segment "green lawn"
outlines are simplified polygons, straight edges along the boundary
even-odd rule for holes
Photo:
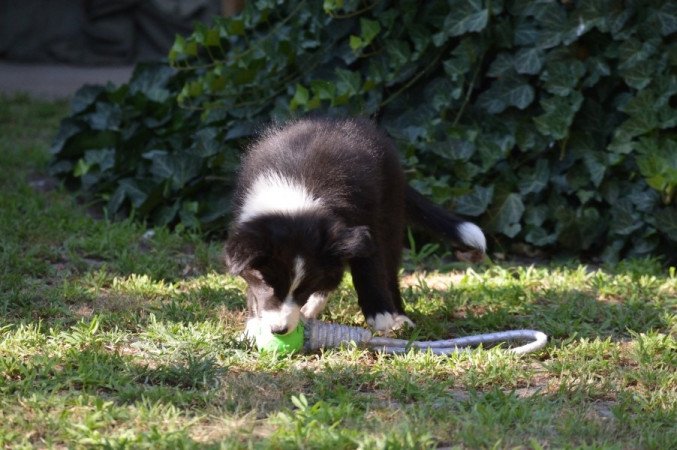
[[[519,358],[496,348],[443,357],[422,353],[388,357],[352,348],[281,358],[256,354],[236,340],[245,320],[242,282],[222,274],[219,262],[220,245],[190,234],[157,229],[149,233],[141,224],[94,219],[83,204],[46,178],[49,142],[68,105],[0,97],[0,447],[221,448],[532,448],[674,448],[677,441],[677,380],[676,321],[677,274],[654,260],[626,261],[615,267],[593,268],[571,262],[538,267],[515,266],[461,267],[444,274],[409,273],[403,296],[418,328],[404,336],[435,339],[514,328],[539,328],[552,338],[545,350]],[[324,320],[363,325],[348,279],[329,304]]]

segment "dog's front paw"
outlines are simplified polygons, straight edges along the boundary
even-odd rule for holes
[[[302,316],[306,319],[316,319],[326,306],[327,302],[327,295],[323,293],[313,293],[308,300],[305,305],[302,306],[301,311]]]
[[[383,313],[379,313],[372,317],[367,318],[367,323],[377,331],[384,332],[396,331],[406,326],[415,327],[415,324],[407,316],[402,314]]]

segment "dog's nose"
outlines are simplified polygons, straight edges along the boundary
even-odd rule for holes
[[[273,334],[282,335],[287,334],[288,330],[289,330],[287,325],[283,325],[279,326],[273,326],[271,327],[271,331]]]

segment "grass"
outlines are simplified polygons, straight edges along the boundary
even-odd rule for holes
[[[215,448],[605,448],[673,448],[677,438],[677,353],[675,344],[677,275],[653,259],[625,261],[615,267],[591,268],[573,261],[536,267],[502,265],[478,268],[459,266],[447,273],[408,273],[403,293],[417,329],[404,336],[431,339],[523,327],[542,329],[552,338],[545,350],[519,358],[495,348],[441,357],[421,352],[388,357],[352,347],[284,358],[256,354],[236,340],[244,322],[242,282],[221,273],[219,243],[205,242],[195,235],[158,229],[149,232],[141,225],[127,221],[113,223],[93,217],[62,188],[45,189],[49,142],[68,105],[17,98],[0,98],[0,447]],[[324,320],[364,325],[347,278],[324,315]]]

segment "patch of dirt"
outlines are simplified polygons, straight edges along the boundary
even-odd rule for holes
[[[129,296],[117,294],[113,295],[106,293],[100,293],[93,301],[85,303],[79,303],[71,306],[70,309],[76,316],[83,318],[91,318],[95,313],[99,313],[103,311],[110,312],[114,312],[136,310],[142,309],[149,302],[140,296]]]
[[[465,277],[465,273],[461,272],[451,272],[447,273],[412,273],[403,275],[400,280],[400,284],[402,288],[421,286],[421,285],[434,290],[448,291],[450,287],[459,282]]]
[[[609,401],[597,401],[591,405],[591,412],[598,418],[605,420],[615,420],[615,417],[612,411],[613,406],[615,405],[615,402]]]
[[[55,178],[48,175],[37,172],[28,175],[27,178],[28,185],[36,191],[45,193],[50,192],[56,190],[60,186],[60,182]]]
[[[231,409],[237,411],[255,411],[257,418],[263,419],[287,406],[287,400],[289,392],[303,392],[305,385],[304,377],[295,377],[285,373],[271,373],[259,371],[244,371],[230,370],[219,380],[223,388],[219,394],[220,401]]]
[[[258,423],[254,414],[248,413],[239,417],[214,417],[201,421],[190,427],[190,435],[196,442],[205,444],[221,442],[227,439],[237,441],[239,435],[245,440],[253,434],[261,438],[271,435],[273,430],[271,426],[264,430]]]

